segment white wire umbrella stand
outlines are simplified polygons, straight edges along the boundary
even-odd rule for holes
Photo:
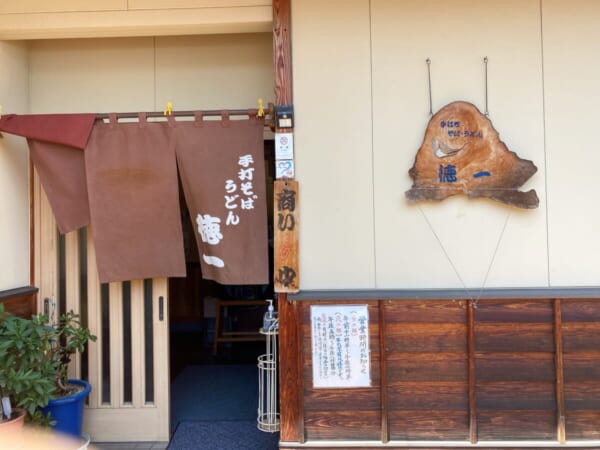
[[[260,333],[266,336],[266,353],[258,357],[258,369],[259,373],[258,382],[258,389],[259,393],[257,425],[258,429],[265,432],[277,432],[280,428],[280,422],[278,388],[278,373],[277,369],[278,363],[277,341],[278,331],[278,320],[274,318],[271,322],[268,329],[261,328]]]

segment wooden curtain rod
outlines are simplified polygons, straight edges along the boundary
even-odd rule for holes
[[[194,111],[174,111],[169,114],[176,117],[194,117],[197,112],[199,112],[204,116],[220,116],[224,113],[234,116],[257,114],[258,110],[256,109],[235,109],[231,110],[216,110]],[[137,118],[140,113],[138,112],[126,112],[124,113],[116,113],[117,119],[130,118]],[[143,113],[148,117],[166,117],[164,112],[158,111],[150,112]],[[95,115],[97,119],[109,119],[109,114],[105,113]],[[268,115],[269,111],[265,108],[265,114]]]

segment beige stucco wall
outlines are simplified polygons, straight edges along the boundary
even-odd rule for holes
[[[83,112],[159,111],[164,109],[167,101],[171,101],[175,110],[223,108],[256,108],[258,98],[262,97],[266,103],[273,100],[272,42],[270,33],[215,35],[180,37],[160,37],[55,40],[31,41],[30,46],[31,108],[32,113]]]
[[[0,291],[29,285],[29,209],[28,150],[24,139],[5,134],[0,141],[0,285]],[[5,112],[28,113],[28,69],[27,44],[20,42],[0,42],[0,104]]]
[[[593,206],[600,183],[595,175],[597,160],[589,134],[600,120],[594,101],[600,97],[600,35],[595,24],[600,20],[600,4],[592,0],[579,0],[575,3],[553,0],[490,0],[485,2],[430,0],[361,0],[321,2],[310,0],[293,2],[293,41],[297,176],[302,188],[301,269],[302,289],[362,289],[520,287],[600,285],[595,256],[600,249],[600,238],[595,232],[600,215]],[[485,110],[485,83],[483,57],[489,57],[489,116],[507,146],[524,158],[533,160],[539,170],[522,189],[535,189],[541,201],[538,210],[525,211],[488,200],[470,200],[458,196],[439,203],[409,204],[403,194],[412,184],[408,175],[429,119],[429,101],[426,58],[431,58],[433,112],[454,100],[466,100]]]

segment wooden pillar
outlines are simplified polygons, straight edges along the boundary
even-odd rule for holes
[[[280,293],[278,297],[279,319],[279,341],[280,349],[279,353],[280,377],[280,440],[286,442],[304,442],[304,426],[302,400],[303,396],[302,369],[302,348],[300,328],[301,324],[300,306],[295,302],[289,302],[287,293]],[[275,105],[287,105],[292,104],[292,79],[291,56],[291,0],[273,0],[273,53],[275,73]]]

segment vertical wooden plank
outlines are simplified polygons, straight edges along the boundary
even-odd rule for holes
[[[554,329],[555,351],[556,383],[557,411],[557,438],[560,444],[565,444],[566,442],[565,404],[564,387],[564,372],[562,334],[562,323],[561,300],[557,299],[554,302],[554,310],[555,324]]]
[[[476,400],[476,381],[475,358],[475,339],[473,302],[471,299],[468,303],[467,314],[468,350],[468,363],[469,385],[469,432],[470,442],[475,445],[478,441],[477,419]]]
[[[110,365],[111,407],[119,407],[123,406],[124,389],[123,380],[123,315],[122,282],[114,282],[109,284],[109,302],[110,306],[109,311],[110,343]]]
[[[296,342],[297,356],[296,366],[298,369],[299,376],[297,378],[297,387],[296,387],[298,405],[299,441],[300,443],[304,444],[306,439],[305,434],[305,419],[304,396],[304,377],[302,377],[304,364],[303,351],[302,352],[304,336],[302,318],[303,317],[302,310],[302,304],[298,304],[294,302],[295,310],[295,314],[296,334],[297,338]]]
[[[298,364],[297,352],[301,351],[301,347],[297,347],[298,341],[296,322],[301,320],[297,310],[298,306],[297,302],[288,302],[287,294],[283,293],[278,295],[279,319],[279,329],[280,347],[279,351],[280,373],[280,402],[281,406],[280,417],[280,441],[300,442],[303,434],[304,424],[301,418],[301,412],[302,406],[301,397],[303,393],[298,391],[298,378],[302,377],[302,371]]]
[[[46,195],[40,186],[40,239],[39,243],[40,247],[40,271],[38,280],[40,289],[39,302],[39,310],[43,312],[43,302],[45,298],[50,298],[58,302],[58,280],[57,241],[57,229],[52,210]]]
[[[144,340],[144,285],[143,280],[133,280],[131,283],[131,316],[132,376],[132,403],[135,408],[139,408],[143,406],[145,389],[145,382],[144,371],[145,363]]]
[[[31,220],[34,222],[34,241],[32,250],[34,255],[34,272],[32,282],[35,286],[40,287],[41,273],[41,186],[37,172],[34,168],[32,184],[33,186],[31,196],[34,196],[34,213]],[[38,299],[37,310],[42,313],[42,302],[41,293],[38,291]]]
[[[91,227],[88,227],[87,236],[87,282],[88,304],[88,326],[91,332],[97,336],[97,342],[89,342],[88,347],[89,354],[88,361],[89,366],[88,370],[89,376],[89,381],[93,388],[89,398],[89,408],[97,408],[102,402],[102,384],[101,367],[102,369],[101,351],[102,333],[100,300],[101,302],[100,287],[96,259],[95,248],[93,244],[92,231]]]
[[[79,240],[78,231],[74,231],[67,234],[65,240],[66,260],[65,265],[66,287],[66,312],[71,310],[77,314],[80,314],[80,276],[79,253]],[[70,378],[81,378],[81,360],[80,355],[78,352],[72,359],[68,373]]]
[[[275,88],[276,104],[283,105],[291,104],[292,100],[292,79],[291,42],[291,0],[273,0],[273,45],[275,76]]]
[[[285,179],[275,181],[274,192],[274,272],[274,291],[280,293],[295,293],[299,291],[298,235],[298,196],[298,181]]]
[[[36,284],[36,260],[36,245],[35,241],[36,231],[36,221],[38,214],[36,211],[36,181],[37,175],[35,172],[33,162],[31,158],[29,158],[29,198],[30,220],[30,285],[35,286]],[[39,312],[36,307],[36,312]]]
[[[169,373],[169,366],[164,363],[169,361],[168,308],[168,278],[158,278],[153,280],[153,303],[154,311],[153,318],[154,322],[153,326],[154,334],[154,395],[155,405],[158,414],[157,423],[159,440],[169,441],[170,417],[169,386],[170,386]]]
[[[387,362],[386,339],[385,305],[387,301],[380,300],[378,302],[379,316],[379,342],[380,364],[380,381],[381,411],[381,441],[385,444],[389,442],[388,413],[388,407],[387,394],[388,390],[387,377]]]

